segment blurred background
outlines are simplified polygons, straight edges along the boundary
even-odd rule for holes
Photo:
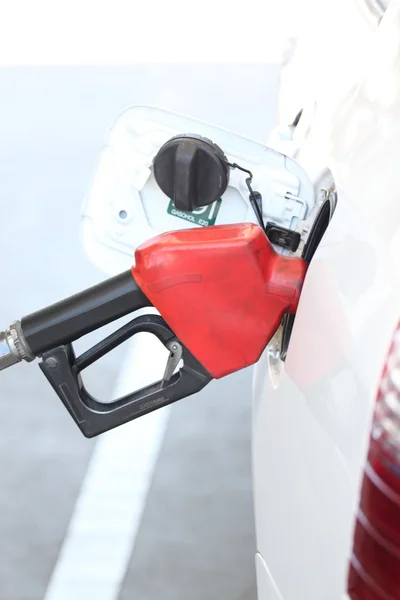
[[[0,600],[74,600],[183,599],[256,600],[254,560],[255,546],[251,484],[250,436],[251,412],[251,371],[245,371],[210,385],[200,394],[174,405],[161,425],[150,425],[143,435],[144,452],[140,440],[132,447],[123,426],[110,446],[100,440],[85,440],[36,366],[23,364],[2,373],[0,395]],[[21,316],[100,281],[105,277],[85,256],[79,242],[80,207],[89,186],[109,126],[124,109],[135,104],[151,104],[193,116],[266,143],[275,121],[280,65],[278,60],[263,64],[189,64],[137,65],[130,67],[13,67],[0,69],[0,237],[1,277],[0,311],[2,328]],[[123,350],[103,358],[100,368],[90,370],[89,382],[109,398],[120,384]],[[149,434],[158,440],[149,448]]]

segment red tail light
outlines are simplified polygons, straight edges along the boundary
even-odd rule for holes
[[[400,599],[400,327],[398,327],[393,339],[381,380],[377,400],[377,404],[373,424],[369,452],[361,492],[361,496],[354,537],[354,543],[349,572],[348,589],[349,596],[354,600],[391,600]]]

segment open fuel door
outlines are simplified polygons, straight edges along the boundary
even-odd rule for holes
[[[89,192],[82,207],[82,238],[85,249],[92,262],[110,276],[130,267],[135,248],[158,234],[170,231],[244,222],[259,223],[254,207],[260,195],[262,218],[268,236],[277,251],[285,255],[300,255],[309,230],[309,220],[314,211],[315,201],[313,185],[305,172],[295,160],[262,144],[221,128],[188,117],[152,107],[135,107],[126,111],[119,117],[110,131]],[[200,189],[186,188],[183,172],[186,160],[189,171],[210,169],[214,172],[215,198],[207,195],[207,181]],[[185,154],[183,137],[207,139],[199,150],[200,143]],[[171,188],[176,164],[178,168],[179,191],[175,198]],[[259,194],[251,199],[248,185],[249,171],[252,175],[251,189]],[[184,195],[196,198],[191,204],[185,203]],[[177,152],[181,154],[181,161],[174,161]]]

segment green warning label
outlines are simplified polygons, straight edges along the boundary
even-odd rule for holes
[[[200,226],[209,226],[215,224],[220,208],[221,202],[221,198],[212,204],[207,206],[196,209],[192,212],[188,212],[176,209],[172,200],[169,203],[167,210],[168,214],[185,220]]]

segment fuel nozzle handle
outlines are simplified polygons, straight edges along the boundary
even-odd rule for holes
[[[152,306],[150,302],[134,280],[130,270],[120,274],[61,301],[24,317],[20,321],[16,321],[8,328],[0,333],[0,370],[4,369],[23,360],[30,361],[48,351],[62,344],[70,343],[90,332],[119,318],[146,306]]]

